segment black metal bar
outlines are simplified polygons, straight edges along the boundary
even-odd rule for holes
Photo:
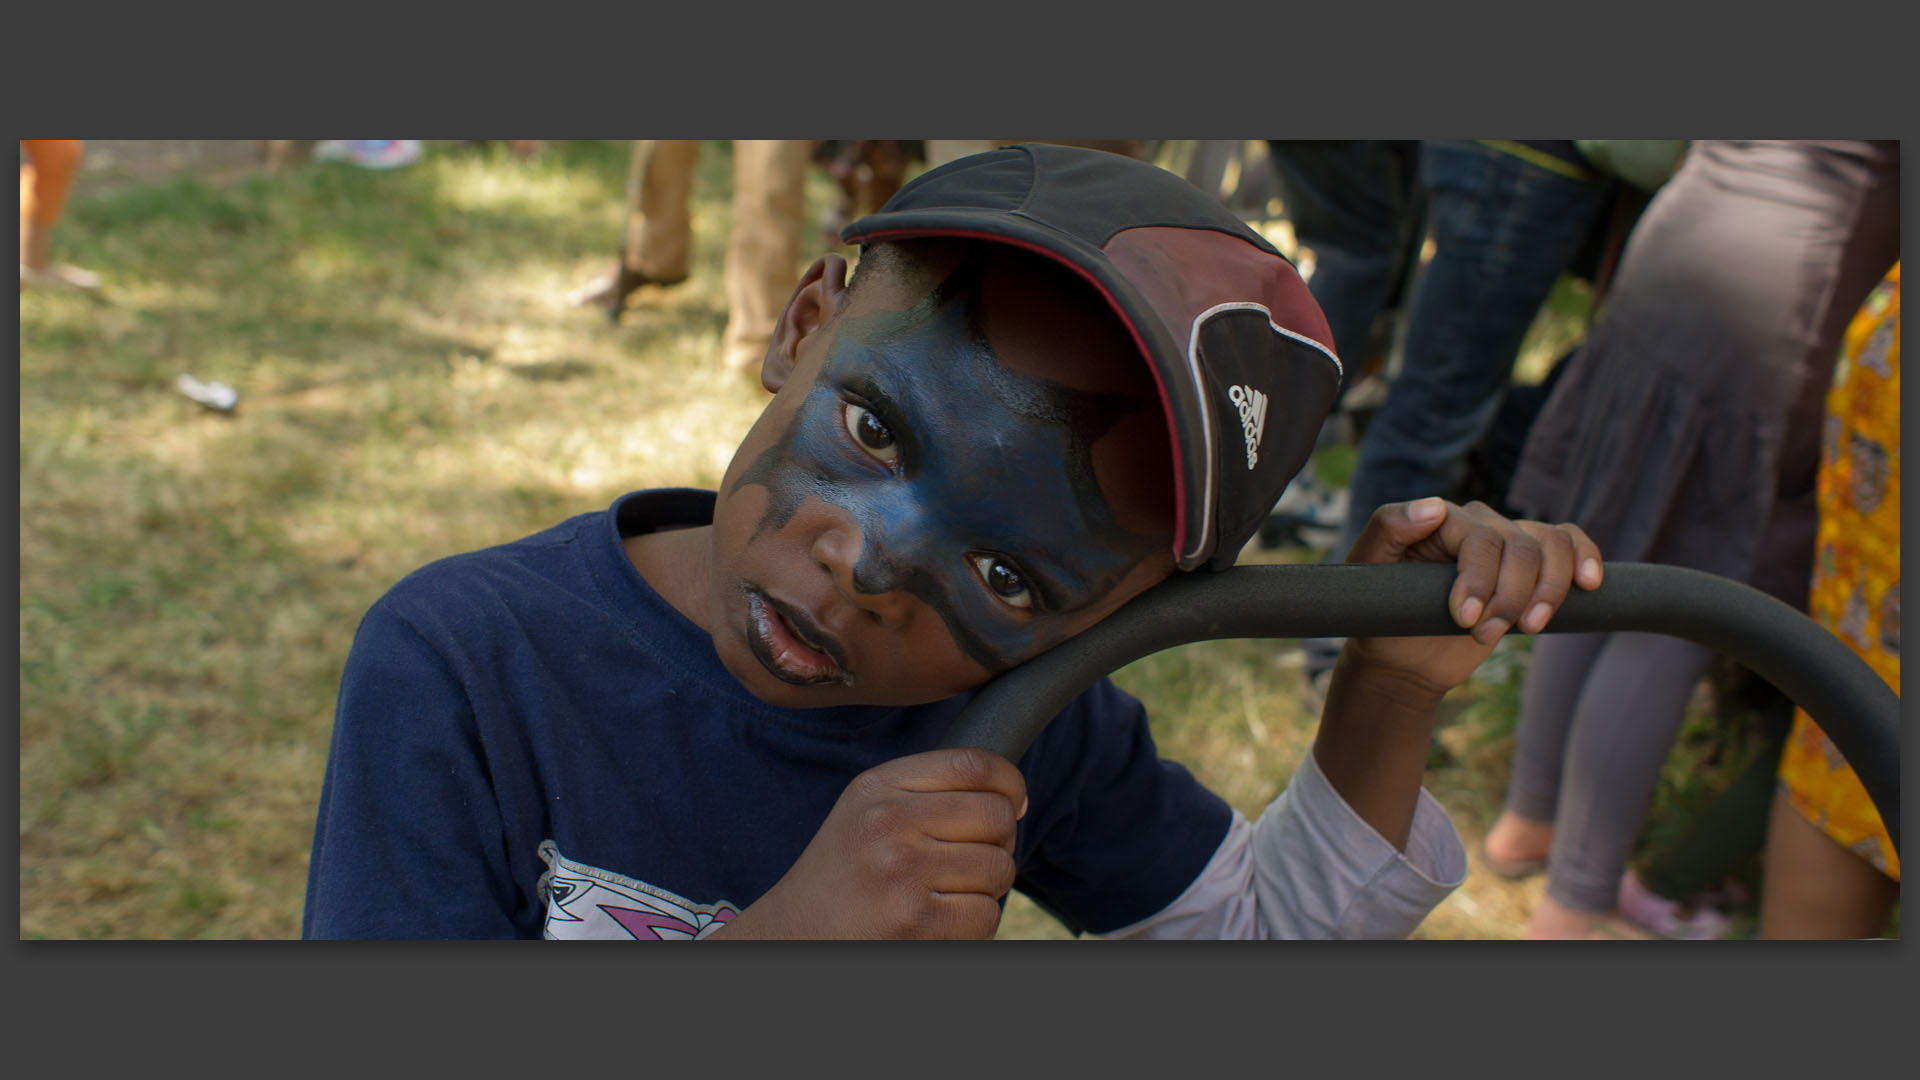
[[[1465,632],[1453,623],[1446,606],[1456,569],[1448,564],[1324,564],[1301,566],[1245,566],[1219,573],[1182,574],[1140,596],[1093,628],[987,684],[956,720],[942,745],[985,747],[1016,761],[1058,710],[1099,678],[1136,659],[1177,645],[1222,638],[1285,638],[1315,636],[1429,636]],[[1814,717],[1855,771],[1899,847],[1899,697],[1854,652],[1807,616],[1750,586],[1698,571],[1647,563],[1608,563],[1602,588],[1570,594],[1545,633],[1645,631],[1691,640],[1725,654],[1765,678]]]

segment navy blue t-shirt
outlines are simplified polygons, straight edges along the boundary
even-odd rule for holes
[[[966,698],[915,707],[776,708],[753,697],[721,664],[709,635],[660,598],[628,560],[621,538],[660,528],[711,522],[713,493],[673,488],[635,493],[517,542],[437,561],[407,576],[369,610],[358,629],[343,677],[312,855],[302,934],[315,938],[696,937],[755,901],[792,866],[853,776],[886,760],[936,747]],[[1017,832],[1018,888],[1077,931],[1116,930],[1157,912],[1183,892],[1214,852],[1229,826],[1230,809],[1179,765],[1158,759],[1140,703],[1103,679],[1049,724],[1021,761],[1031,805]]]

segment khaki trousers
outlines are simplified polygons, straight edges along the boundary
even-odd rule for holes
[[[724,278],[730,314],[723,338],[723,364],[734,369],[752,369],[763,359],[777,321],[800,275],[805,217],[804,185],[813,144],[806,140],[743,140],[733,142],[732,222],[725,257]],[[690,202],[700,142],[690,140],[636,140],[628,182],[628,214],[622,249],[625,266],[656,281],[675,282],[688,276],[691,260]]]
[[[1048,142],[1101,150],[1141,159],[1145,157],[1146,145],[1144,140],[1032,140],[1011,139],[1007,140],[924,140],[927,169],[931,169],[963,156],[992,150],[1007,144],[1027,141]]]

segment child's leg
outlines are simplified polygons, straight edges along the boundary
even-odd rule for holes
[[[1575,710],[1593,664],[1608,638],[1602,634],[1547,634],[1534,641],[1523,691],[1509,782],[1502,813],[1487,836],[1485,850],[1489,858],[1516,865],[1546,856],[1552,839],[1555,810],[1559,801],[1562,767]]]
[[[1898,898],[1899,884],[1879,872],[1869,863],[1837,843],[1799,813],[1783,795],[1774,801],[1768,835],[1763,882],[1760,937],[1772,939],[1853,939],[1879,935]]]
[[[20,262],[31,269],[45,269],[49,263],[49,237],[62,212],[76,171],[84,153],[83,143],[77,140],[22,140],[21,144],[28,158],[28,164],[22,166],[20,200],[21,243]]]
[[[1620,879],[1638,836],[1638,830],[1693,689],[1714,655],[1702,645],[1671,637],[1641,633],[1612,633],[1594,662],[1574,713],[1564,762],[1560,798],[1554,815],[1555,831],[1548,859],[1548,896],[1569,910],[1591,913],[1611,912],[1616,906]]]

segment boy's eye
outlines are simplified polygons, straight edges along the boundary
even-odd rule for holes
[[[848,432],[859,445],[871,456],[884,463],[891,464],[898,459],[898,450],[892,433],[877,416],[865,408],[846,401],[843,405],[843,421]]]
[[[1001,557],[989,554],[974,554],[969,556],[978,572],[989,588],[1011,606],[1024,609],[1032,607],[1033,595],[1022,574],[1011,564]]]

